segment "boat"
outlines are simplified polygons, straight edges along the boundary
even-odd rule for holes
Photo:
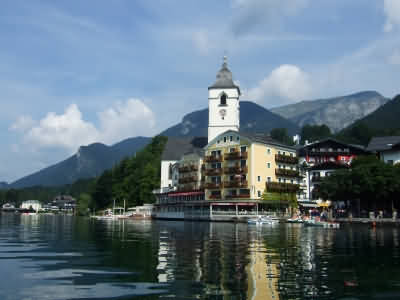
[[[273,225],[279,223],[279,220],[268,216],[265,216],[263,217],[260,216],[256,218],[252,218],[248,220],[248,224],[255,225]]]
[[[323,221],[313,219],[309,219],[304,221],[304,225],[309,226],[319,227],[328,228],[340,228],[340,224],[335,222],[331,222]]]
[[[304,223],[304,220],[300,217],[292,217],[294,218],[290,218],[285,221],[288,223]]]

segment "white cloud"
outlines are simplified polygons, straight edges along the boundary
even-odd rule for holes
[[[386,16],[386,22],[384,26],[384,32],[388,32],[392,31],[394,27],[400,25],[400,1],[398,0],[384,0],[384,12]]]
[[[276,25],[284,18],[295,15],[305,8],[309,1],[307,0],[232,0],[232,6],[234,11],[234,15],[232,27],[233,32],[237,35],[240,35],[249,31],[254,27],[261,24]]]
[[[102,142],[107,144],[111,144],[119,141],[125,138],[141,135],[150,135],[154,134],[155,117],[153,113],[141,100],[135,99],[129,99],[125,102],[118,102],[112,107],[98,113],[99,121],[100,124],[98,128],[92,123],[84,120],[81,112],[76,104],[72,104],[66,108],[63,114],[57,114],[53,112],[49,112],[44,118],[37,122],[26,116],[19,117],[15,123],[9,129],[23,131],[23,143],[28,144],[33,148],[39,149],[46,148],[60,148],[72,153],[80,146],[89,144],[95,142]],[[28,123],[33,127],[27,128]]]
[[[93,124],[90,123],[83,120],[81,112],[76,104],[72,104],[65,110],[64,114],[58,115],[54,112],[50,112],[40,121],[38,125],[33,127],[25,134],[25,141],[38,147],[59,147],[74,150],[80,145],[84,145],[96,141],[98,138],[98,131]]]
[[[19,117],[18,117],[16,121],[8,128],[11,130],[16,131],[23,132],[31,128],[35,125],[36,122],[29,116],[24,115]]]
[[[296,66],[292,65],[282,65],[275,69],[255,87],[250,89],[247,94],[248,99],[263,103],[269,107],[274,105],[287,103],[300,100],[310,96],[311,92],[311,87],[309,75]]]
[[[153,111],[140,100],[131,98],[124,103],[122,102],[117,102],[115,106],[107,109],[104,111],[99,113],[99,117],[101,124],[101,140],[110,144],[117,142],[125,138],[140,135],[150,135],[154,134],[155,118]]]

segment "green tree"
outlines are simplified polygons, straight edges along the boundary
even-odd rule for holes
[[[307,124],[302,127],[301,132],[301,144],[305,144],[305,141],[311,142],[323,139],[331,136],[332,135],[329,127],[324,124],[320,125],[311,125]]]
[[[91,201],[92,201],[91,195],[87,193],[82,193],[77,200],[76,214],[82,216],[86,216],[90,214]]]
[[[287,145],[293,145],[293,139],[289,136],[286,128],[275,128],[270,131],[270,136],[277,141]]]

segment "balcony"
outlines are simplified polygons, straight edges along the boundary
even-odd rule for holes
[[[192,176],[188,177],[179,178],[179,181],[178,179],[179,184],[183,184],[188,183],[196,182],[198,181],[198,177],[196,176]]]
[[[299,190],[300,186],[297,184],[285,183],[271,182],[267,182],[266,184],[266,188],[267,192],[287,193],[295,193]]]
[[[298,164],[298,157],[286,156],[287,155],[277,154],[275,156],[275,161],[277,162],[289,164]]]
[[[188,184],[180,186],[177,188],[178,192],[195,192],[204,191],[204,189],[202,185],[192,184]]]
[[[204,161],[207,162],[221,162],[223,161],[223,157],[221,156],[213,155],[209,155],[211,156],[205,156],[205,157]]]
[[[204,186],[205,189],[221,189],[223,187],[222,183],[205,183]]]
[[[248,182],[246,181],[236,180],[232,180],[234,181],[228,181],[224,182],[224,187],[227,188],[247,188],[248,184]]]
[[[184,166],[182,167],[181,167],[178,169],[180,174],[181,173],[191,172],[191,170],[189,166]]]
[[[229,194],[224,196],[226,197],[224,198],[229,199],[243,199],[248,198],[246,199],[250,198],[250,194]]]
[[[224,174],[243,174],[248,172],[248,170],[247,166],[239,167],[241,166],[236,166],[232,167],[228,167],[224,168]]]
[[[311,182],[320,182],[322,180],[321,177],[322,176],[312,176],[311,178]]]
[[[215,176],[222,175],[222,168],[209,168],[211,169],[206,169],[205,171],[205,175],[208,176]]]
[[[248,155],[247,152],[242,152],[237,151],[233,152],[227,153],[224,155],[224,159],[227,160],[234,160],[247,159]]]
[[[285,169],[275,169],[275,174],[276,176],[291,177],[300,177],[299,175],[299,171],[295,170]]]

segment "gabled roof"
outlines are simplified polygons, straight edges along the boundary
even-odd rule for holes
[[[200,154],[202,153],[203,149],[207,144],[207,137],[168,137],[168,140],[163,151],[161,159],[164,160],[178,161],[185,154],[194,152]]]
[[[387,136],[383,137],[373,137],[367,147],[367,150],[372,152],[389,150],[393,148],[395,145],[400,143],[400,136]]]
[[[343,147],[347,147],[353,151],[353,152],[360,153],[365,153],[369,151],[364,147],[365,146],[354,144],[349,144],[345,143],[333,138],[329,137],[318,141],[316,141],[306,145],[299,149],[298,149],[300,154],[305,154],[305,153],[310,151],[310,149],[318,147],[323,144],[330,144],[328,143],[339,145],[343,148]]]
[[[274,145],[280,147],[286,148],[287,149],[296,150],[296,148],[292,146],[287,145],[273,139],[268,135],[264,133],[251,133],[239,131],[229,130],[226,131],[220,134],[211,141],[207,145],[214,144],[220,137],[221,136],[229,134],[234,134],[238,135],[247,139],[252,143],[258,143],[270,145]]]

